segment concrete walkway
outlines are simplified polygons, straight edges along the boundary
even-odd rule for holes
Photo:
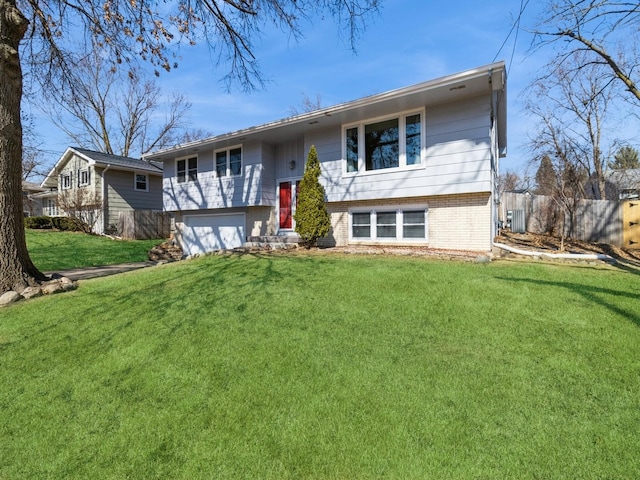
[[[157,265],[157,262],[149,261],[138,262],[96,267],[87,267],[62,271],[52,272],[44,272],[48,277],[53,275],[66,277],[74,281],[95,278],[117,274],[140,269]]]

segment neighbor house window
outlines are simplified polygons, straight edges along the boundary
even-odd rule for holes
[[[427,240],[427,208],[423,206],[412,206],[408,208],[403,206],[392,210],[387,207],[383,208],[364,211],[350,211],[351,232],[351,240],[376,240],[386,242],[390,241],[407,242],[423,242]]]
[[[406,115],[370,122],[364,122],[346,127],[343,132],[344,136],[343,145],[347,173],[354,173],[360,171],[375,171],[419,165],[422,163],[422,152],[424,148],[423,119],[424,113],[414,112]]]
[[[46,215],[51,216],[57,216],[58,214],[57,203],[52,199],[47,199],[46,211]]]
[[[216,153],[216,173],[218,177],[231,176],[238,176],[242,174],[242,151],[241,147],[234,147],[234,148],[218,151]]]
[[[79,170],[78,173],[78,186],[84,186],[89,185],[90,181],[88,180],[90,179],[89,174],[89,170],[85,169],[86,170]]]
[[[145,174],[136,173],[135,176],[135,190],[138,191],[148,191],[148,176],[149,175]]]
[[[61,188],[64,189],[70,189],[72,186],[72,174],[70,173],[63,173],[65,174],[61,174],[60,179]]]
[[[197,157],[190,157],[192,158],[177,160],[177,179],[178,183],[182,183],[188,181],[197,181]]]

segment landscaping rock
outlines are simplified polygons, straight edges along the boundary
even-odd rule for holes
[[[183,253],[181,249],[176,245],[170,242],[165,242],[152,248],[148,253],[148,258],[153,261],[176,261],[182,259]]]
[[[26,299],[35,298],[43,295],[42,288],[39,286],[30,286],[25,289],[25,290],[21,292],[21,295]]]
[[[21,300],[25,298],[17,292],[13,291],[9,291],[0,296],[0,306],[6,306]]]
[[[42,286],[42,293],[46,295],[74,290],[78,287],[73,281],[66,277],[60,277],[44,283]]]

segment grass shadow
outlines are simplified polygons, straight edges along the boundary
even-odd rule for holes
[[[597,287],[569,282],[561,282],[522,278],[518,278],[496,277],[509,282],[526,283],[534,285],[565,289],[582,297],[586,302],[595,303],[606,308],[615,314],[632,321],[636,326],[640,327],[640,313],[622,308],[614,303],[605,299],[605,296],[626,298],[634,300],[638,299],[638,293],[627,292],[601,287]]]

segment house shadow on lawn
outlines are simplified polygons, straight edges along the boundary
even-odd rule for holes
[[[542,286],[546,286],[565,289],[571,292],[579,295],[587,302],[596,303],[606,308],[612,312],[633,322],[636,326],[640,327],[640,314],[635,311],[625,309],[600,297],[599,294],[636,300],[639,298],[637,293],[628,292],[599,287],[588,286],[576,283],[566,282],[560,282],[522,278],[517,278],[497,277],[509,282],[514,282],[527,283]],[[638,274],[637,269],[633,273]]]

